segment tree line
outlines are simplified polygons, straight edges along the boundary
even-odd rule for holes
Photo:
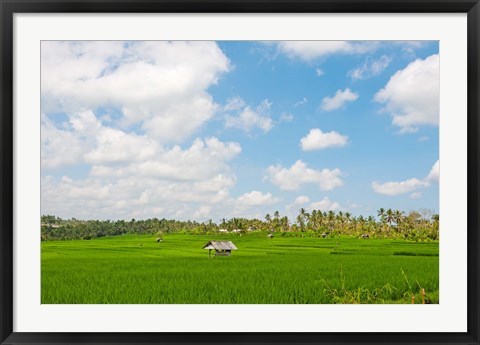
[[[284,236],[333,237],[344,236],[359,237],[366,235],[371,238],[386,238],[422,241],[439,239],[439,215],[427,210],[411,211],[407,213],[397,210],[380,208],[375,216],[353,216],[350,212],[313,210],[310,212],[301,207],[293,223],[287,216],[281,216],[277,210],[272,215],[266,214],[263,220],[257,219],[238,218],[224,219],[217,223],[210,220],[204,222],[161,219],[156,218],[143,220],[78,220],[74,218],[65,220],[53,215],[41,215],[41,240],[86,240],[108,236],[116,236],[126,234],[154,234],[158,236],[171,233],[180,233],[199,234],[203,235],[225,233],[241,235],[253,232],[260,232],[277,233]]]

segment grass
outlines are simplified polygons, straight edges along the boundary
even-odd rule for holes
[[[438,242],[421,243],[385,240],[364,240],[348,238],[333,239],[305,238],[285,238],[278,236],[273,239],[267,239],[265,234],[254,233],[247,236],[219,235],[215,237],[183,234],[166,235],[160,243],[155,242],[156,236],[148,235],[142,236],[128,235],[91,240],[42,242],[42,304],[106,304],[110,303],[131,304],[283,304],[299,303],[306,304],[343,303],[410,303],[412,294],[416,294],[416,303],[421,303],[420,289],[425,288],[427,303],[438,303],[439,277]],[[230,257],[208,258],[208,251],[201,248],[211,239],[220,240],[225,239],[232,240],[238,248]]]

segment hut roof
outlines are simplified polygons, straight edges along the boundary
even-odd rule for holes
[[[202,248],[205,249],[225,250],[237,250],[237,247],[230,241],[210,241]]]

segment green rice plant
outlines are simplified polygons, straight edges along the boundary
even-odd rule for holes
[[[43,304],[105,304],[274,304],[377,303],[408,303],[412,293],[419,293],[419,287],[425,288],[427,303],[438,303],[438,256],[412,256],[392,255],[397,251],[404,250],[415,253],[438,253],[438,242],[420,245],[413,242],[398,245],[388,240],[374,239],[367,241],[348,238],[337,239],[312,237],[276,237],[271,240],[256,234],[240,236],[222,235],[193,235],[177,233],[164,235],[162,243],[156,241],[157,235],[126,235],[88,240],[60,241],[42,241],[41,300]],[[208,260],[208,250],[202,250],[203,245],[212,239],[223,240],[232,240],[239,249],[229,257],[219,257],[214,260]],[[334,251],[350,253],[348,255],[329,255]]]

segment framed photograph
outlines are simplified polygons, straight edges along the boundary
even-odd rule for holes
[[[182,2],[42,1],[28,2],[1,0],[1,129],[2,133],[0,344],[81,343],[167,344],[226,343],[314,343],[479,344],[479,162],[479,1],[374,2],[340,1],[283,2],[209,1]]]

